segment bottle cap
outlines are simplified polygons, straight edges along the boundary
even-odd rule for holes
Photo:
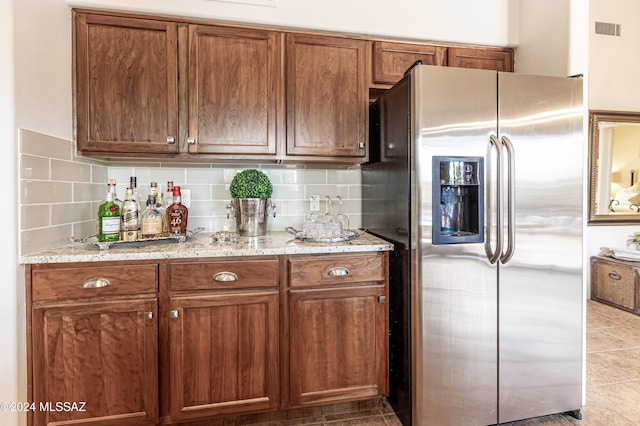
[[[180,186],[174,186],[173,189],[173,194],[174,196],[178,196],[181,195],[180,188]]]
[[[108,179],[107,183],[109,184],[107,185],[114,185],[115,187],[116,183],[116,180],[114,179]]]

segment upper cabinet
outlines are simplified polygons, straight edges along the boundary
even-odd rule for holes
[[[281,53],[280,33],[270,31],[201,25],[189,25],[189,75],[187,95],[189,100],[187,145],[189,154],[213,154],[248,155],[258,154],[275,155],[280,99]]]
[[[360,162],[366,161],[366,123],[368,106],[367,65],[367,41],[354,39],[300,34],[287,34],[286,62],[287,66],[286,93],[287,123],[286,154],[295,156],[324,157],[336,159],[351,157]]]
[[[169,22],[98,15],[78,14],[76,18],[76,85],[77,145],[79,150],[102,153],[118,152],[131,153],[177,153],[178,113],[177,24]]]
[[[373,43],[373,68],[372,81],[373,85],[392,85],[401,79],[408,68],[417,61],[421,60],[424,65],[435,65],[442,66],[446,65],[447,57],[447,49],[441,46],[377,41]]]
[[[448,50],[448,66],[457,67],[494,70],[508,72],[512,72],[514,59],[512,49],[506,49],[473,48],[469,47],[450,47]]]
[[[507,48],[443,45],[414,43],[404,43],[384,41],[373,41],[372,58],[371,87],[375,89],[385,89],[389,88],[403,77],[405,73],[417,60],[427,65],[459,67],[512,72],[514,63],[513,50]]]
[[[156,16],[138,15],[92,10],[74,10],[75,27],[75,112],[78,151],[83,155],[107,158],[127,157],[190,160],[196,159],[271,162],[285,161],[359,164],[368,161],[368,106],[371,99],[397,82],[416,60],[432,65],[467,67],[513,71],[513,49],[365,39],[361,37],[230,24]]]

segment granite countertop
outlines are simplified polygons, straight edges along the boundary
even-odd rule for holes
[[[240,237],[234,242],[211,242],[211,233],[198,233],[185,241],[169,240],[124,243],[116,244],[102,251],[98,245],[84,242],[72,242],[62,247],[20,257],[21,264],[33,264],[133,260],[148,260],[248,256],[354,252],[373,251],[388,251],[393,249],[393,245],[366,232],[353,240],[336,243],[315,243],[305,242],[295,239],[291,233],[283,232],[270,232],[264,237]]]

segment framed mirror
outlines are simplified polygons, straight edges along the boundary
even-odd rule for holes
[[[589,224],[633,224],[640,223],[640,112],[590,111],[589,133],[590,145],[590,179]]]

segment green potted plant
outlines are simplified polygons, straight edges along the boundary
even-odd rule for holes
[[[231,203],[227,208],[233,210],[236,220],[236,231],[239,236],[243,236],[252,237],[265,235],[267,228],[268,209],[272,207],[274,219],[276,216],[276,207],[270,200],[273,190],[272,185],[268,177],[264,172],[254,169],[248,169],[240,172],[235,175],[230,185],[230,192],[232,199]]]

